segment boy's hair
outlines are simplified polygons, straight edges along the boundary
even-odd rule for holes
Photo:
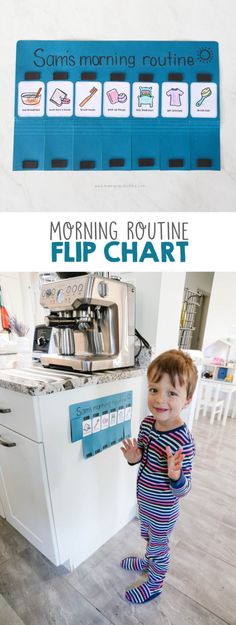
[[[183,350],[172,349],[161,354],[150,363],[147,372],[148,379],[154,382],[159,382],[165,372],[168,374],[172,384],[175,388],[176,376],[177,376],[180,386],[186,386],[187,399],[192,398],[197,382],[198,372],[197,374],[197,369],[191,358],[187,353],[182,351]]]

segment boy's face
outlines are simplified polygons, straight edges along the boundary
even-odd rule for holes
[[[178,378],[176,375],[175,387],[172,385],[170,377],[167,373],[163,373],[161,379],[157,382],[153,382],[149,377],[148,382],[148,407],[153,416],[158,420],[160,424],[168,424],[172,425],[180,416],[181,411],[186,405],[190,403],[191,399],[187,399],[186,385],[180,386]]]

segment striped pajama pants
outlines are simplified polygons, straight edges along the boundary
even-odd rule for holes
[[[139,512],[141,535],[147,542],[147,546],[145,556],[148,560],[149,566],[149,581],[153,591],[161,590],[169,565],[170,557],[169,538],[175,526],[179,513],[179,501],[171,495],[167,496],[166,491],[162,492],[160,491],[155,495],[155,500],[151,504],[146,501],[138,499]]]

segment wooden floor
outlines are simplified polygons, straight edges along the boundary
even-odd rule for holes
[[[138,520],[134,520],[74,572],[69,574],[63,567],[56,568],[50,563],[5,521],[0,518],[0,625],[197,625],[236,625],[236,420],[228,420],[225,428],[218,423],[209,427],[209,421],[200,422],[194,428],[194,434],[197,445],[197,457],[195,461],[192,492],[182,501],[182,512],[173,537],[171,565],[161,598],[155,600],[143,606],[131,606],[124,599],[124,589],[141,579],[134,573],[123,571],[119,565],[119,560],[127,554],[142,553],[143,544],[139,536]]]

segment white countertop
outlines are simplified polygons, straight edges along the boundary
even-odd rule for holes
[[[201,377],[201,382],[203,383],[219,385],[230,390],[235,390],[236,388],[236,382],[228,382],[224,380],[208,378]]]
[[[140,376],[146,374],[146,366],[136,366],[127,368],[102,371],[87,374],[62,370],[46,369],[40,365],[33,365],[23,368],[16,368],[0,369],[0,389],[3,388],[14,391],[35,396],[49,394],[69,390],[87,385],[95,385]]]

